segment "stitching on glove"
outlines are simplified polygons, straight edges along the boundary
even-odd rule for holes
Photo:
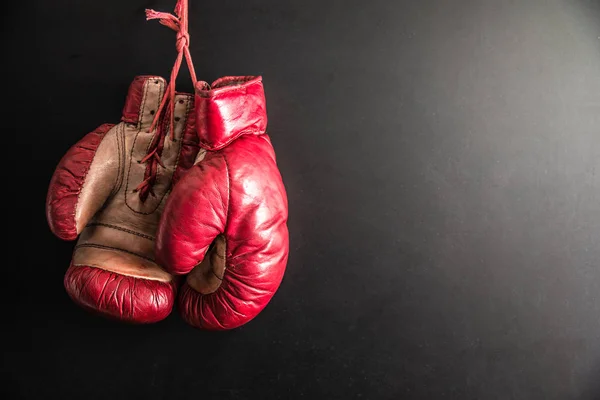
[[[156,207],[147,212],[139,211],[134,210],[129,204],[127,196],[131,168],[134,162],[133,151],[137,140],[141,132],[141,128],[136,134],[132,145],[132,149],[130,155],[130,161],[126,179],[126,187],[124,192],[125,202],[126,205],[132,212],[143,215],[149,215],[155,212],[163,202],[165,197],[171,190],[172,178],[177,169],[182,150],[183,142],[182,140],[175,141],[177,154],[176,160],[172,170],[169,187],[166,187],[164,192],[160,199],[157,198]],[[185,131],[190,113],[191,101],[188,101],[186,109],[185,119],[182,131],[181,132],[182,138]],[[165,167],[163,172],[157,165],[156,180],[156,185],[162,175],[166,176],[169,169]],[[153,136],[157,133],[159,128],[158,127]],[[151,139],[148,146],[152,143],[153,139]],[[159,93],[162,93],[162,86]],[[169,127],[165,125],[165,130]],[[164,123],[169,124],[166,120]]]
[[[117,179],[113,187],[113,192],[119,185],[121,173],[121,149],[120,136],[118,130],[115,136],[115,138],[117,143],[118,163]],[[122,132],[123,128],[121,125],[121,130]]]
[[[152,135],[148,144],[145,151],[146,155],[148,153],[154,139],[159,130],[157,126],[156,129]],[[159,86],[158,99],[162,99],[163,93],[163,86],[161,83]],[[143,114],[145,106],[145,104],[143,104],[141,109],[140,114]],[[145,86],[148,87],[149,85],[148,80]],[[140,130],[141,132],[141,128],[140,126]]]
[[[226,166],[226,170],[228,181],[228,185],[227,189],[228,195],[227,200],[227,204],[226,213],[227,211],[225,227],[229,226],[230,205],[231,201],[231,183],[230,168],[226,158],[225,154],[221,153]],[[226,258],[227,254],[228,241],[225,237],[224,254]],[[224,277],[225,272],[227,269],[227,264],[225,261],[225,267],[223,275],[223,279]]]
[[[218,279],[221,281],[223,281],[223,277],[219,277],[212,268],[211,271],[211,273]]]
[[[133,213],[139,213],[129,206],[127,199],[128,188],[129,184],[129,179],[131,168],[133,161],[133,149],[135,148],[135,144],[140,133],[142,128],[142,120],[146,103],[148,90],[148,79],[143,87],[144,92],[143,95],[139,113],[138,128],[133,141],[130,156],[130,160],[129,167],[127,171],[127,175],[125,179],[126,186],[124,192],[124,203]]]
[[[121,152],[120,133],[123,129],[123,125],[119,123],[120,130],[117,128],[115,135],[115,139],[117,146],[117,152],[118,168],[117,172],[113,186],[113,189],[110,194],[108,198],[112,198],[118,191],[120,187],[121,177]]]
[[[77,209],[80,203],[80,196],[83,188],[86,182],[87,176],[89,172],[90,168],[96,157],[98,148],[100,147],[106,136],[106,134],[116,125],[108,123],[105,123],[96,128],[95,130],[88,134],[100,134],[102,137],[98,145],[94,151],[92,158],[88,164],[85,171],[83,175],[82,184],[78,187],[77,200],[73,209],[73,217],[74,227],[77,235],[81,234],[77,230],[77,222],[76,215]],[[103,127],[108,128],[103,132],[101,133]],[[79,148],[83,147],[78,144],[77,145]]]
[[[110,246],[103,245],[90,243],[86,243],[84,244],[80,244],[75,246],[74,250],[78,250],[76,249],[86,247],[94,248],[119,251],[133,255],[149,261],[155,263],[155,260],[137,253],[127,250],[114,247]]]
[[[125,129],[125,125],[123,125],[120,132],[119,131],[117,135],[119,147],[119,165],[118,184],[115,190],[115,196],[122,187],[125,169],[126,155]]]
[[[139,129],[136,133],[133,141],[131,150],[129,156],[130,160],[126,178],[126,186],[124,192],[124,202],[125,204],[132,212],[140,214],[144,214],[143,212],[139,212],[135,210],[129,205],[127,197],[129,184],[129,179],[132,165],[134,161],[133,158],[133,151],[135,147],[136,142],[141,131],[141,129]]]
[[[140,131],[142,126],[142,121],[144,113],[144,108],[146,103],[148,90],[147,91],[148,81],[147,79],[146,82],[143,87],[144,91],[141,104],[140,109],[138,113],[139,115],[138,120],[138,124],[137,128],[138,127]]]
[[[151,241],[155,241],[155,237],[138,232],[125,228],[110,224],[98,222],[92,222],[94,223],[90,223],[85,227],[101,226],[121,231],[141,237],[147,239]]]
[[[225,211],[227,214],[225,217],[225,226],[229,226],[229,205],[231,202],[231,177],[229,174],[229,164],[227,161],[227,157],[225,157],[225,154],[221,153],[221,157],[223,158],[223,162],[225,162],[225,171],[227,174],[227,207],[225,207]],[[224,253],[227,254],[227,252]]]

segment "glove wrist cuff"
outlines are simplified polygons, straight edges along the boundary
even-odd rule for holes
[[[262,77],[246,76],[220,78],[211,85],[205,82],[198,81],[196,85],[195,108],[197,115],[197,129],[201,147],[210,150],[218,150],[226,146],[244,134],[260,135],[265,133],[267,124],[266,103],[262,81]]]

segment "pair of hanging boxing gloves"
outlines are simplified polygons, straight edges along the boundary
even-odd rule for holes
[[[106,316],[137,323],[157,322],[170,314],[177,297],[182,317],[193,326],[214,330],[235,328],[254,318],[267,304],[281,283],[288,257],[287,198],[266,128],[267,124],[265,97],[261,77],[223,77],[211,85],[197,80],[189,51],[188,0],[178,0],[173,14],[146,10],[147,19],[156,19],[177,32],[177,58],[168,84],[162,77],[138,76],[130,86],[120,124],[103,124],[74,145],[61,160],[50,182],[46,206],[47,219],[53,234],[64,240],[79,239],[63,282],[70,297],[85,308]],[[180,66],[185,57],[195,89],[194,95],[175,92],[175,83]]]
[[[213,83],[197,82],[195,95],[177,93],[171,101],[174,105],[153,125],[168,85],[161,77],[142,76],[135,79],[129,89],[121,123],[114,125],[105,124],[88,134],[69,150],[60,162],[51,180],[47,198],[47,218],[53,234],[64,240],[78,240],[64,283],[70,297],[83,307],[107,316],[138,323],[156,322],[169,315],[178,296],[181,315],[193,326],[208,329],[228,329],[238,327],[255,317],[268,303],[282,280],[288,255],[287,198],[266,128],[267,122],[264,92],[261,77],[225,77]]]

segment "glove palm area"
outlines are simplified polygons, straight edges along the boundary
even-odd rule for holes
[[[165,115],[154,130],[149,130],[166,89],[165,79],[159,77],[142,76],[136,78],[130,86],[121,123],[103,125],[87,135],[71,148],[61,160],[50,182],[46,205],[47,218],[52,232],[62,240],[78,240],[64,280],[65,287],[70,297],[82,307],[106,316],[134,323],[156,322],[166,317],[172,310],[177,288],[175,278],[158,265],[154,258],[155,237],[157,226],[172,184],[184,171],[192,166],[198,151],[198,141],[195,129],[194,99],[192,95],[178,94],[175,99],[174,117],[174,138],[159,132],[167,130],[170,114]],[[146,157],[151,148],[157,149],[154,156]]]

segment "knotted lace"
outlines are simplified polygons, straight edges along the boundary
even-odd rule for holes
[[[154,196],[153,187],[155,183],[159,165],[164,168],[161,158],[166,132],[166,124],[160,122],[167,114],[170,118],[168,125],[171,140],[175,140],[174,125],[175,120],[174,116],[176,79],[184,56],[195,88],[197,80],[189,49],[190,37],[188,31],[188,0],[178,0],[174,11],[175,15],[150,9],[146,10],[146,20],[158,19],[160,23],[177,32],[176,48],[178,53],[171,74],[169,83],[150,128],[150,132],[158,129],[149,147],[147,154],[140,162],[147,164],[144,175],[144,179],[136,189],[142,202],[146,200],[149,194]],[[168,113],[166,108],[169,104]]]

